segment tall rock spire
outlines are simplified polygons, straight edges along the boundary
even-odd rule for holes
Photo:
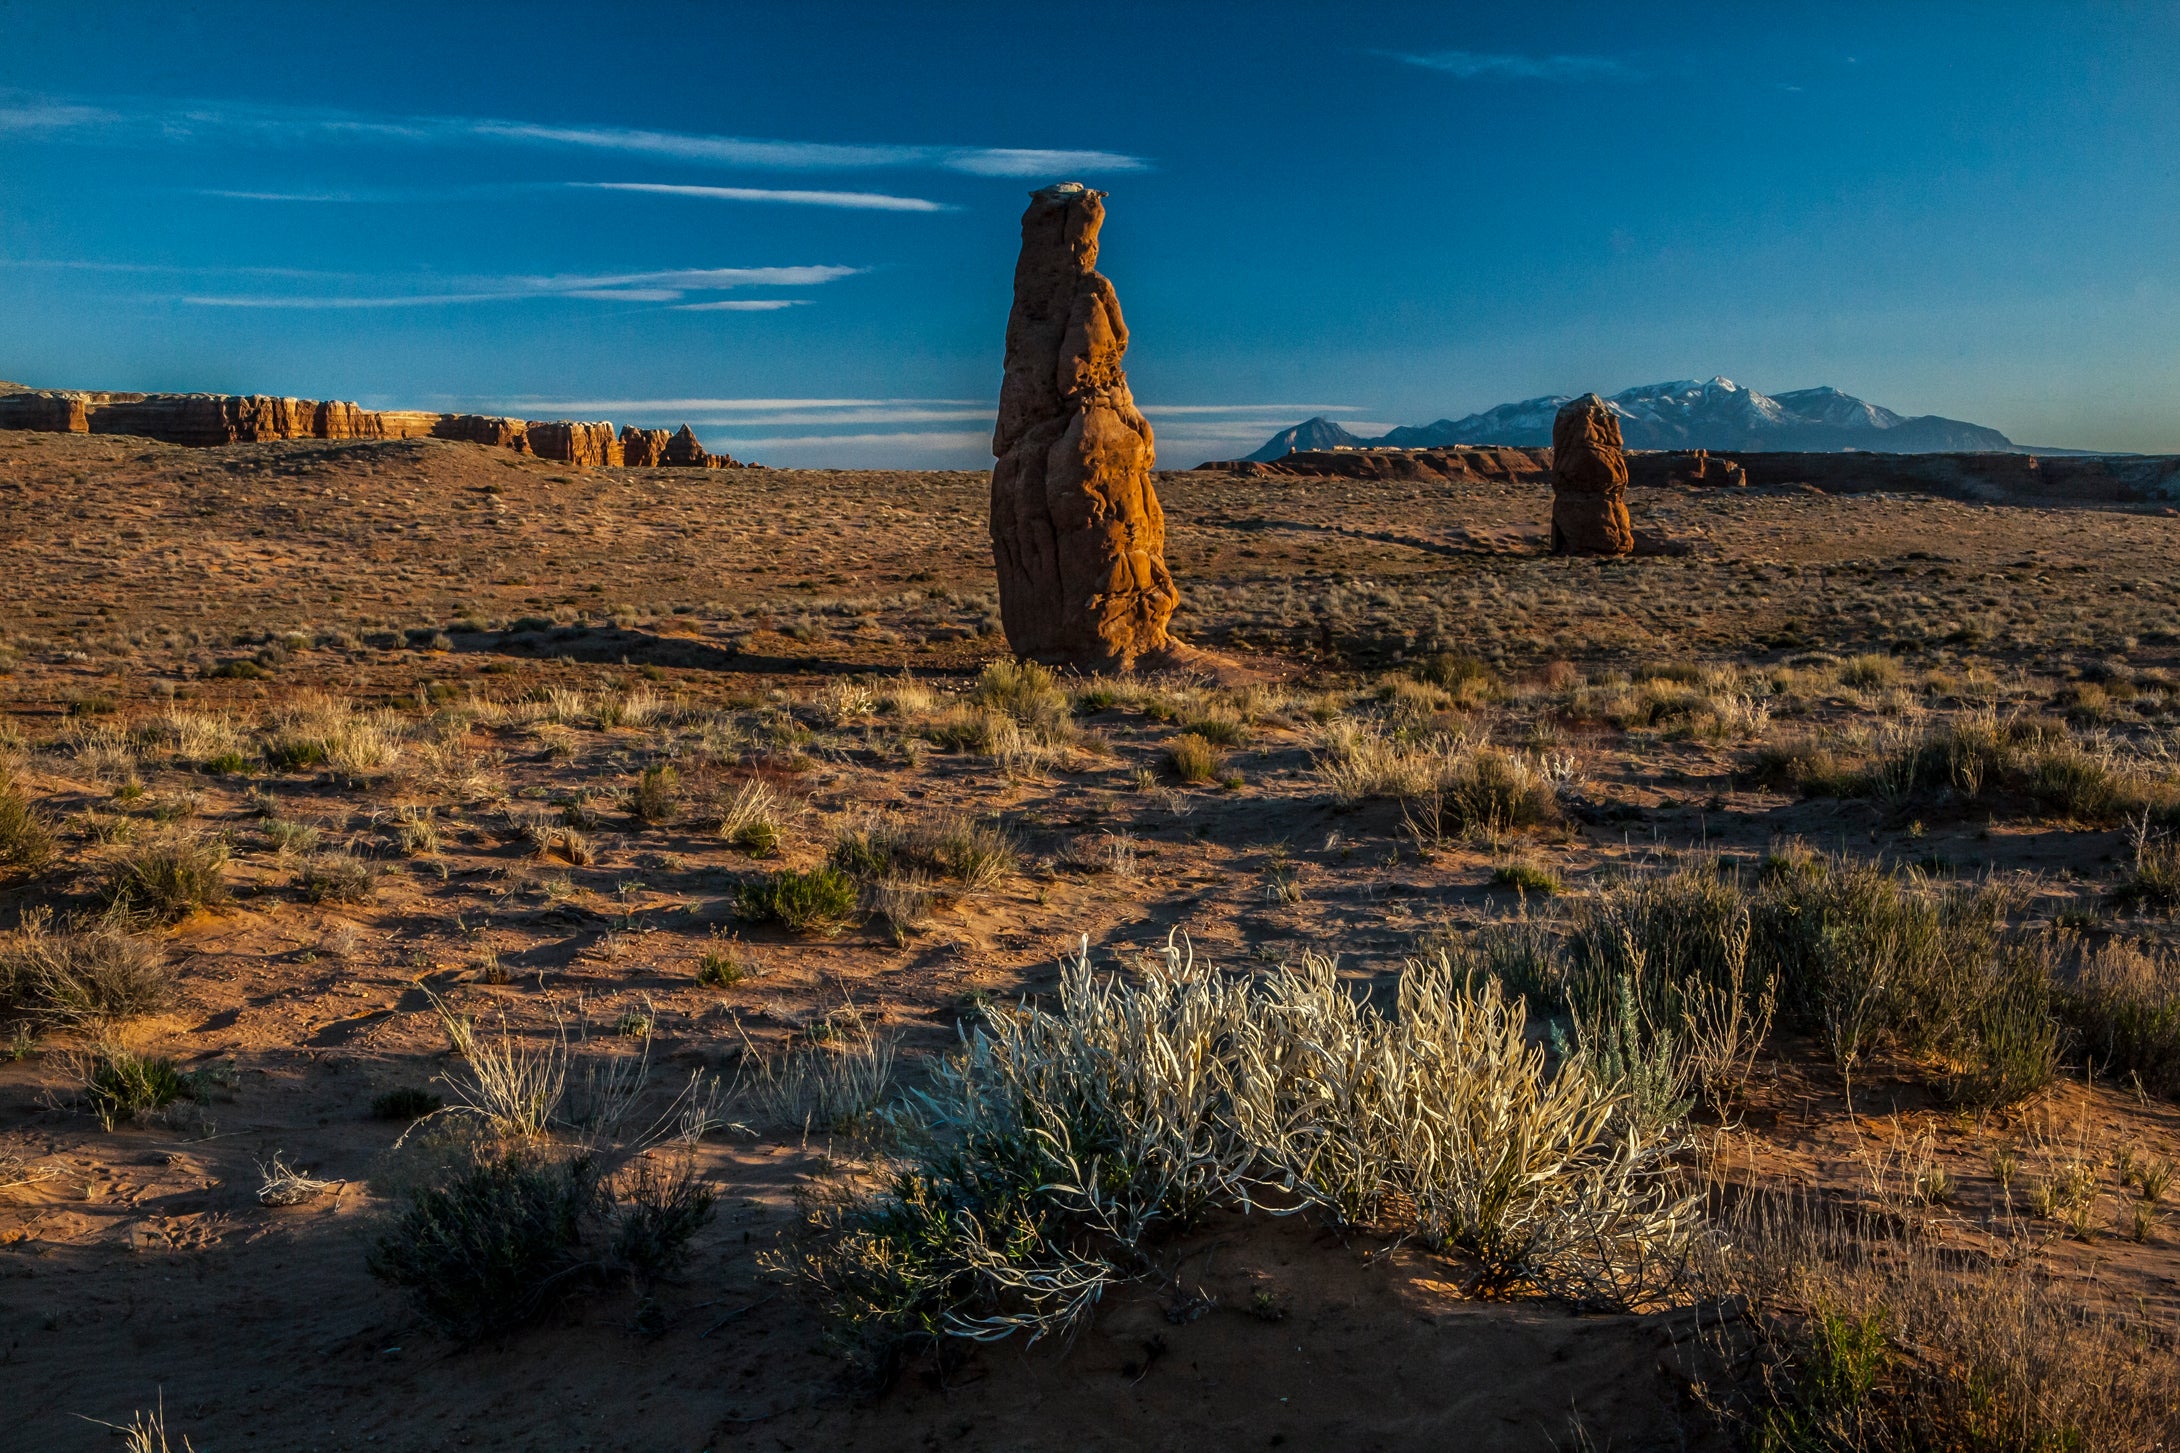
[[[1005,371],[995,432],[990,521],[1004,628],[1011,648],[1021,656],[1093,670],[1130,670],[1140,657],[1174,647],[1166,627],[1179,598],[1163,557],[1165,521],[1150,478],[1154,457],[1152,429],[1134,405],[1121,365],[1128,337],[1114,288],[1096,269],[1104,193],[1064,182],[1035,192],[1022,220],[1022,241],[1006,338]]]
[[[1625,496],[1629,477],[1619,420],[1605,400],[1593,392],[1570,401],[1557,412],[1552,431],[1554,495],[1551,522],[1551,546],[1554,553],[1615,556],[1630,554],[1636,547]]]

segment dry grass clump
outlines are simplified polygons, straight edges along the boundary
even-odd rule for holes
[[[128,1425],[100,1424],[122,1436],[124,1453],[173,1453],[164,1417],[162,1394],[158,1407],[151,1411],[135,1411]],[[186,1434],[183,1440],[182,1453],[196,1453]]]
[[[251,733],[229,713],[212,711],[192,711],[172,706],[145,729],[147,737],[167,747],[179,761],[214,772],[235,773],[247,771],[252,753]]]
[[[433,1005],[452,1046],[463,1062],[460,1072],[446,1081],[456,1100],[455,1111],[480,1121],[502,1140],[535,1140],[545,1135],[558,1114],[568,1084],[569,1052],[564,1028],[557,1028],[553,1037],[536,1046],[516,1037],[502,1016],[496,1035],[479,1035],[471,1022],[435,1000]]]
[[[1181,782],[1192,784],[1206,783],[1215,780],[1224,761],[1223,755],[1212,742],[1196,732],[1188,732],[1175,737],[1166,748],[1167,763]]]
[[[1463,948],[1480,967],[1575,1019],[1577,1036],[1605,1074],[1654,1118],[1670,1120],[1683,1096],[1698,1091],[1721,1110],[1767,1039],[1773,1018],[1822,1042],[1848,1080],[1879,1051],[1908,1056],[1956,1102],[1983,1105],[2012,1103],[2048,1083],[2059,1065],[2060,1027],[2052,1002],[2055,962],[2049,946],[2006,930],[2009,899],[1994,887],[1933,884],[1916,873],[1805,852],[1779,854],[1754,886],[1713,862],[1610,882],[1568,910],[1564,937],[1530,931],[1501,961],[1484,962],[1481,944]]]
[[[377,894],[378,876],[376,868],[369,862],[345,852],[329,852],[314,855],[305,862],[296,878],[296,888],[305,901],[313,903],[357,904],[370,902]]]
[[[2132,859],[2128,871],[2113,894],[2120,904],[2169,913],[2180,907],[2180,840],[2169,833],[2152,834],[2146,813],[2131,832]]]
[[[1460,732],[1409,737],[1371,725],[1337,721],[1325,729],[1314,769],[1337,802],[1350,804],[1371,797],[1390,797],[1401,802],[1407,831],[1429,847],[1474,831],[1497,835],[1561,821],[1560,790],[1574,775],[1573,759],[1500,749]]]
[[[983,669],[969,697],[972,703],[1004,714],[1024,726],[1047,727],[1066,723],[1070,715],[1070,699],[1051,669],[1034,661],[1005,659],[992,662]]]
[[[2103,1077],[2131,1082],[2147,1092],[2180,1099],[2180,963],[2168,952],[2115,939],[2099,947],[2077,949],[2069,971],[2058,976],[2053,992],[2056,1012],[2069,1031],[2070,1051]]]
[[[278,771],[298,771],[322,767],[346,780],[363,781],[390,768],[401,754],[403,733],[399,716],[390,710],[361,710],[342,698],[316,692],[303,694],[276,712],[261,746],[267,763]]]
[[[0,877],[35,874],[45,868],[55,857],[55,843],[51,830],[28,796],[7,771],[4,764],[0,764]]]
[[[1226,978],[1175,945],[1139,979],[1095,975],[1085,946],[1064,971],[1056,1006],[993,1011],[912,1105],[920,1130],[882,1183],[820,1212],[812,1242],[774,1265],[817,1293],[851,1352],[881,1369],[904,1349],[950,1336],[990,1340],[1022,1329],[1037,1337],[1074,1327],[1109,1285],[1137,1273],[1147,1242],[1216,1208],[1321,1209],[1346,1222],[1392,1225],[1479,1263],[1479,1283],[1495,1291],[1542,1290],[1605,1306],[1646,1305],[1677,1286],[1693,1229],[1694,1203],[1667,1159],[1678,1143],[1623,1125],[1619,1101],[1576,1059],[1548,1075],[1542,1048],[1526,1043],[1521,1005],[1467,985],[1446,961],[1410,965],[1391,1016],[1355,999],[1323,958],[1261,983]]]
[[[921,729],[925,739],[951,750],[972,750],[993,759],[1010,778],[1035,774],[1085,738],[1073,721],[1070,700],[1051,670],[1035,662],[1003,660],[987,665],[965,703],[945,711]]]
[[[228,858],[227,847],[216,839],[174,836],[133,847],[112,863],[97,892],[109,910],[129,920],[146,925],[171,926],[201,909],[217,909],[230,899],[222,874]]]
[[[982,893],[1016,871],[1021,858],[1004,828],[969,817],[946,817],[925,823],[908,823],[894,817],[873,817],[843,830],[833,845],[833,866],[866,882],[878,882],[910,873],[959,883],[959,893]]]
[[[1707,1345],[1717,1357],[1706,1393],[1714,1409],[1755,1448],[1784,1453],[1888,1453],[1944,1449],[2021,1453],[2095,1449],[2102,1453],[2151,1453],[2180,1443],[2180,1351],[2169,1323],[2142,1312],[2100,1306],[2093,1287],[2042,1269],[2024,1246],[2002,1255],[1950,1250],[1897,1221],[1863,1218],[1789,1197],[1756,1194],[1744,1201],[1720,1243],[1707,1288],[1732,1315]]]
[[[804,1134],[859,1136],[876,1129],[893,1094],[898,1042],[892,1037],[866,1031],[834,1036],[770,1056],[749,1051],[730,1091],[731,1099],[755,1125],[798,1129]]]
[[[723,839],[755,857],[768,857],[777,853],[783,838],[784,825],[792,815],[792,805],[787,795],[765,778],[752,777],[742,781],[719,811],[718,833]]]
[[[898,939],[928,924],[935,907],[990,889],[1019,866],[1013,839],[1000,827],[954,816],[933,823],[909,824],[891,817],[873,817],[840,832],[830,858],[832,867],[852,877],[861,885],[866,908],[889,925]]]
[[[71,1027],[97,1027],[157,1012],[171,1000],[171,983],[165,954],[158,944],[133,936],[114,924],[98,924],[85,928],[55,930],[46,915],[35,915],[0,940],[0,1011],[48,1024]]]
[[[2084,741],[2055,719],[2017,714],[2004,717],[1985,707],[1923,727],[1881,732],[1873,742],[1803,737],[1759,750],[1748,763],[1755,779],[1808,796],[1871,797],[1895,801],[1934,796],[2059,814],[2083,823],[2109,825],[2133,819],[2180,822],[2180,781],[2168,767],[2124,754],[2099,739]]]
[[[507,789],[495,768],[498,761],[466,746],[457,736],[429,738],[411,745],[404,756],[407,779],[423,790],[464,804],[502,801],[507,795]]]

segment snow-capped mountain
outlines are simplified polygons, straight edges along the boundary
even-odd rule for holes
[[[1683,380],[1629,388],[1608,397],[1629,448],[1646,449],[1920,452],[2008,452],[2017,449],[2000,431],[1939,416],[1906,417],[1826,386],[1770,396],[1716,376],[1708,381]],[[1249,458],[1272,461],[1294,448],[1324,448],[1337,443],[1409,447],[1461,444],[1548,445],[1554,416],[1571,396],[1555,395],[1511,403],[1459,419],[1394,429],[1376,440],[1358,440],[1330,420],[1314,419],[1276,436]],[[1331,443],[1299,442],[1306,437]]]

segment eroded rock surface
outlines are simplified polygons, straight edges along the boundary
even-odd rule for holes
[[[739,467],[732,457],[706,452],[686,424],[674,437],[661,430],[629,430],[618,436],[607,422],[531,421],[494,416],[363,409],[352,403],[257,395],[163,394],[30,390],[0,391],[0,429],[130,435],[194,447],[293,439],[380,439],[433,438],[469,442],[582,467],[632,465],[716,468]],[[631,433],[640,439],[639,457],[628,457],[626,442]]]
[[[1558,411],[1553,428],[1553,501],[1550,544],[1554,553],[1615,556],[1633,553],[1636,543],[1626,504],[1628,467],[1617,417],[1603,398],[1592,392],[1569,402]]]
[[[1016,654],[1088,670],[1128,670],[1141,658],[1175,646],[1166,628],[1179,597],[1163,557],[1165,521],[1152,484],[1153,433],[1131,398],[1122,367],[1128,336],[1114,288],[1096,269],[1104,194],[1068,182],[1035,192],[1024,216],[995,437],[990,519],[1004,629]]]

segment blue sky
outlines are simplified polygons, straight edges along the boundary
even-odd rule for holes
[[[984,467],[1019,214],[1029,187],[1076,177],[1110,192],[1104,259],[1134,331],[1129,373],[1171,467],[1248,450],[1276,427],[1322,411],[1361,427],[1431,421],[1523,397],[1719,373],[1770,392],[1829,383],[1905,413],[1945,413],[2043,445],[2180,452],[2180,8],[2164,5],[880,5],[170,6],[0,2],[0,376],[51,386],[274,392],[396,405],[695,425],[709,444],[773,463]]]

